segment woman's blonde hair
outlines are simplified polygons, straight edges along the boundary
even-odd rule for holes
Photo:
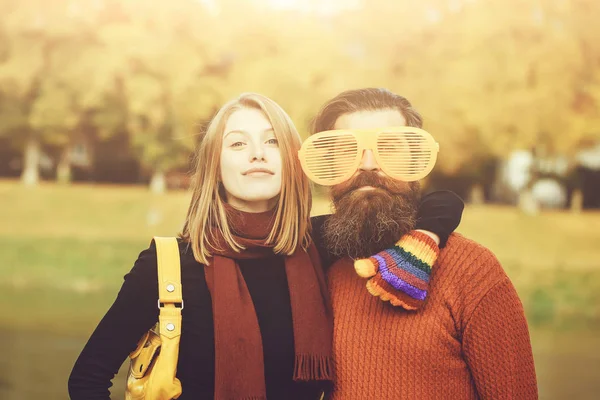
[[[212,119],[205,130],[196,154],[194,173],[191,186],[192,196],[181,238],[191,244],[195,258],[199,263],[207,264],[211,253],[209,249],[218,249],[214,230],[221,233],[227,244],[235,251],[241,252],[244,248],[236,242],[228,224],[222,185],[220,181],[220,157],[225,126],[230,115],[239,109],[250,108],[262,111],[271,124],[278,142],[282,160],[282,185],[278,200],[273,228],[266,240],[273,245],[275,253],[289,255],[293,253],[299,245],[306,249],[310,240],[310,219],[311,199],[309,181],[302,171],[297,154],[301,144],[301,139],[291,119],[283,109],[271,99],[257,93],[245,93],[225,104]]]

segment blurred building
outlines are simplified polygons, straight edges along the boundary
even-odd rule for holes
[[[600,141],[587,145],[576,153],[571,159],[564,155],[550,155],[539,149],[515,151],[500,165],[492,196],[494,201],[511,204],[519,204],[525,198],[529,208],[565,208],[571,205],[573,194],[580,193],[583,208],[600,208]]]

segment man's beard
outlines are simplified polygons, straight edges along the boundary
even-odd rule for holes
[[[362,258],[369,257],[393,245],[405,234],[414,229],[420,196],[420,186],[418,182],[412,182],[408,184],[380,176],[377,172],[362,172],[354,178],[332,188],[331,193],[336,212],[327,219],[324,225],[324,237],[326,246],[331,253],[337,256],[349,256],[353,258]],[[356,190],[365,186],[371,186],[375,189],[363,190]]]

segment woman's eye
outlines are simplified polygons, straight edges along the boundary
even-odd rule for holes
[[[240,147],[244,145],[246,143],[242,142],[236,142],[232,144],[231,143],[230,147]]]
[[[267,144],[273,144],[277,145],[278,144],[278,140],[275,138],[271,138],[273,139],[269,139],[267,142]]]

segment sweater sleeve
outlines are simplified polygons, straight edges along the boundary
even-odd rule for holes
[[[466,325],[463,335],[463,350],[479,394],[482,399],[513,399],[517,400],[537,399],[538,395],[534,363],[527,324],[522,306],[516,291],[507,276],[490,288],[475,308]]]
[[[153,241],[149,248],[141,252],[132,269],[125,277],[124,282],[113,304],[97,326],[78,358],[69,377],[68,388],[71,399],[100,400],[106,400],[110,398],[109,389],[112,385],[112,380],[129,353],[134,350],[141,336],[156,323],[158,316],[157,300],[158,294],[156,248]]]

